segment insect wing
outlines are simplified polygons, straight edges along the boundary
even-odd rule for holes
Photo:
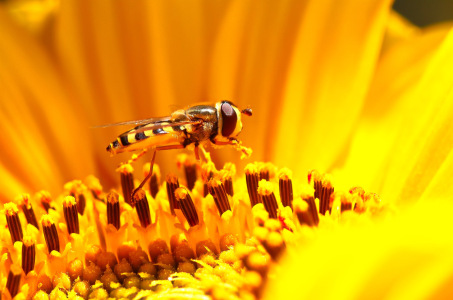
[[[159,124],[159,122],[169,122],[171,121],[171,117],[166,116],[168,117],[154,118],[153,118],[138,120],[125,121],[121,122],[108,124],[95,126],[92,128],[104,128],[116,126],[133,125],[143,125],[155,123]]]
[[[171,121],[160,121],[156,123],[150,123],[141,125],[127,132],[130,134],[135,134],[152,130],[156,130],[161,129],[167,127],[174,127],[181,126],[196,125],[200,124],[204,121],[200,120],[197,120],[193,121],[175,121],[177,122]]]

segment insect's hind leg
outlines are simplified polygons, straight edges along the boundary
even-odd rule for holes
[[[156,147],[154,150],[150,165],[150,169],[147,176],[146,176],[140,184],[132,193],[132,199],[134,199],[134,197],[137,191],[143,188],[143,187],[146,183],[152,176],[153,172],[153,166],[154,164],[157,151],[166,150],[177,149],[181,149],[185,147],[182,145],[167,145],[169,146],[164,146]],[[145,149],[145,152],[146,154],[147,149]],[[142,155],[144,154],[142,151],[143,154]]]

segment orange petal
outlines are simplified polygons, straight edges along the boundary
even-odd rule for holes
[[[2,90],[5,97],[1,104],[0,118],[5,146],[0,148],[3,164],[6,171],[20,179],[24,185],[37,190],[45,188],[52,190],[59,188],[64,181],[75,176],[86,176],[86,172],[93,172],[93,165],[90,156],[90,144],[80,140],[87,136],[88,126],[76,102],[67,101],[70,97],[63,88],[61,76],[44,50],[29,33],[13,24],[4,11],[0,9],[0,39],[2,43],[0,47],[0,55],[4,62],[0,71]],[[26,191],[17,191],[11,186],[2,191],[6,195],[10,196],[14,193]],[[32,59],[29,53],[33,53]]]

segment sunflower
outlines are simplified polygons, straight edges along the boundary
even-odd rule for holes
[[[450,117],[453,110],[450,55],[453,47],[451,24],[441,24],[421,30],[391,11],[391,1],[293,1],[273,2],[239,1],[69,1],[7,1],[0,6],[1,107],[0,120],[2,131],[0,197],[6,217],[0,222],[5,227],[0,235],[4,265],[0,285],[22,297],[39,289],[38,297],[82,297],[153,297],[159,294],[169,297],[274,297],[278,295],[324,298],[440,298],[450,292],[452,243],[446,231],[452,225],[449,220],[452,136]],[[104,149],[119,132],[117,128],[97,129],[92,126],[165,115],[203,100],[212,103],[227,98],[240,107],[253,107],[254,117],[245,120],[241,140],[253,149],[253,163],[241,160],[234,149],[208,149],[212,156],[200,169],[192,160],[173,151],[159,153],[152,186],[128,198],[134,186],[134,178],[144,177],[125,164],[115,173],[116,166],[130,158],[123,155],[110,158]],[[178,172],[176,164],[187,175],[180,178],[158,175]],[[302,179],[311,168],[322,172],[310,172],[308,182]],[[42,191],[33,197],[23,193]]]

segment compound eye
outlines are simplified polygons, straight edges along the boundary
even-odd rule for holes
[[[237,121],[238,118],[236,112],[231,104],[227,102],[223,102],[221,106],[222,124],[222,136],[227,137],[231,135],[235,130],[236,129]]]

